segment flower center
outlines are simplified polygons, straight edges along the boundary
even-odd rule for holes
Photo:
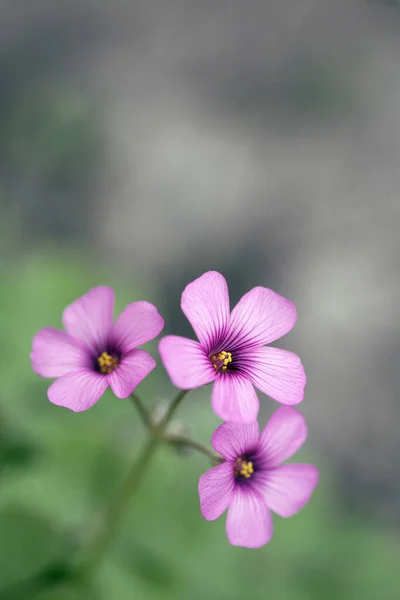
[[[234,474],[236,478],[242,478],[249,479],[254,473],[253,463],[251,461],[247,461],[240,457],[235,461],[234,468]]]
[[[102,374],[109,374],[117,368],[119,363],[118,358],[115,357],[104,351],[97,359],[99,370]]]
[[[218,372],[223,372],[227,371],[229,363],[232,363],[232,356],[231,352],[222,351],[217,354],[212,356],[211,357],[211,361],[217,373]]]

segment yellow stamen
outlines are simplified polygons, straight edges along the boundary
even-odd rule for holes
[[[253,463],[250,461],[243,460],[240,456],[236,461],[234,467],[234,475],[237,477],[242,476],[247,479],[251,478],[251,477],[254,472]]]
[[[97,359],[99,367],[101,373],[105,374],[109,374],[116,369],[119,363],[117,358],[112,356],[106,352],[103,352]]]
[[[229,363],[232,363],[232,356],[231,352],[226,351],[222,351],[215,355],[211,356],[211,361],[214,367],[217,372],[223,372],[227,371]]]

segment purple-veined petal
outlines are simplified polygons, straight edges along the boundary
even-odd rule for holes
[[[289,517],[296,513],[309,501],[314,490],[318,483],[319,475],[318,470],[313,465],[307,464],[293,464],[289,463],[275,468],[260,474],[261,477],[257,479],[258,486],[262,492],[265,500],[270,509],[283,517]]]
[[[130,304],[121,312],[112,328],[111,335],[112,340],[120,350],[121,352],[126,353],[151,340],[157,336],[162,330],[164,326],[164,320],[154,305],[146,301],[139,301]]]
[[[244,295],[232,311],[230,321],[229,332],[224,344],[224,349],[230,351],[236,348],[251,346],[261,346],[277,340],[288,332],[294,327],[297,317],[296,308],[291,302],[268,288],[256,287]]]
[[[85,369],[81,369],[58,378],[48,389],[48,398],[54,404],[65,407],[75,412],[85,411],[95,404],[103,394],[108,386],[107,376]]]
[[[266,425],[261,435],[257,452],[263,464],[270,467],[275,466],[292,457],[304,443],[307,438],[307,426],[304,417],[296,410],[288,406],[283,406],[276,410]]]
[[[291,352],[279,348],[267,347],[261,347],[242,350],[239,361],[240,368],[257,388],[275,400],[282,403],[291,405],[297,404],[303,400],[304,394],[304,388],[306,384],[306,377],[304,369],[298,356]]]
[[[115,294],[112,288],[105,286],[99,286],[94,288],[76,300],[64,310],[62,320],[64,327],[69,334],[77,338],[86,344],[93,352],[100,351],[105,351],[103,347],[107,339],[112,326]]]
[[[183,389],[191,389],[199,387],[212,382],[217,376],[210,360],[201,346],[198,342],[178,336],[166,336],[159,342],[159,352],[165,368],[173,384],[177,387]]]
[[[236,485],[233,494],[228,513],[226,525],[226,529],[229,542],[234,545],[250,548],[258,548],[264,545],[271,539],[273,531],[273,525],[271,513],[261,495],[251,487],[246,485]]]
[[[200,498],[200,506],[203,517],[208,520],[214,520],[220,517],[228,507],[230,503],[234,486],[234,480],[233,465],[229,463],[224,463],[212,468],[200,477],[198,489]]]
[[[212,407],[215,413],[223,420],[247,423],[251,422],[257,419],[259,408],[259,401],[255,390],[251,382],[239,373],[229,373],[219,374],[216,379],[213,387],[212,396]]]
[[[90,366],[90,356],[81,342],[62,331],[51,328],[43,328],[33,337],[32,351],[30,356],[33,370],[43,377],[58,377],[66,374],[72,371]]]
[[[225,279],[219,272],[211,271],[206,273],[186,286],[182,294],[181,303],[182,310],[192,326],[200,342],[208,354],[213,349],[220,338],[224,336],[227,330],[230,312],[228,286]]]
[[[234,461],[245,454],[253,452],[257,447],[259,440],[259,426],[257,420],[250,423],[245,423],[225,422],[216,429],[212,437],[212,442],[213,448],[227,460]]]
[[[117,368],[107,376],[109,384],[115,395],[119,398],[127,398],[139,384],[156,366],[156,361],[146,352],[142,350],[133,350],[123,356]]]

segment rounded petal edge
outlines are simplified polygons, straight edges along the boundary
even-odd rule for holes
[[[216,374],[211,362],[201,346],[198,342],[179,336],[166,336],[160,340],[158,347],[162,362],[173,384],[180,389],[194,389],[210,383],[215,380]]]
[[[213,410],[217,416],[226,421],[230,421],[244,423],[250,423],[257,419],[259,408],[259,400],[256,392],[251,382],[244,376],[239,373],[218,374],[213,387],[211,403]]]
[[[108,386],[108,382],[106,376],[84,369],[64,375],[58,379],[48,388],[48,397],[51,403],[70,409],[75,412],[81,412],[87,410],[97,402],[106,390]]]
[[[260,458],[266,466],[277,466],[294,455],[302,446],[307,438],[308,431],[306,422],[304,417],[301,413],[289,406],[282,406],[275,411],[267,423],[261,434],[258,451]]]
[[[223,463],[214,467],[205,473],[200,478],[198,488],[200,500],[200,507],[202,515],[206,520],[214,520],[220,517],[227,509],[230,503],[234,487],[234,479],[233,466],[229,463]]]
[[[234,348],[237,347],[260,346],[270,343],[280,338],[293,328],[297,319],[297,310],[292,302],[270,289],[262,287],[255,287],[243,296],[233,310],[231,314],[227,344]]]
[[[181,306],[182,310],[192,326],[200,342],[208,354],[213,349],[218,342],[227,333],[230,312],[229,295],[227,283],[223,275],[216,271],[209,271],[187,285],[182,294],[181,301]]]
[[[127,354],[123,356],[119,365],[114,371],[107,376],[109,384],[114,394],[121,399],[127,398],[134,390],[156,366],[156,361],[144,350],[137,349],[131,351]]]
[[[64,331],[62,331],[48,327],[40,330],[34,337],[32,343],[32,350],[30,356],[33,371],[43,377],[50,378],[59,377],[78,369],[85,368],[90,366],[90,357],[84,345]]]
[[[62,320],[65,330],[71,335],[79,339],[93,351],[99,350],[106,341],[110,332],[112,327],[115,296],[113,288],[106,286],[98,286],[91,289],[66,307],[62,316]]]
[[[211,440],[213,448],[227,460],[233,462],[239,457],[245,454],[254,452],[258,445],[260,435],[258,421],[254,421],[249,423],[226,422],[219,426],[214,432]]]
[[[303,464],[289,463],[275,468],[266,473],[263,488],[263,495],[269,508],[280,516],[286,518],[295,514],[309,502],[314,491],[319,481],[319,472],[317,468],[310,464]]]
[[[148,342],[158,336],[164,326],[164,320],[158,311],[156,306],[146,301],[137,301],[130,304],[121,312],[112,328],[110,336],[112,340],[120,349],[124,354]]]
[[[261,495],[251,488],[243,486],[236,486],[229,509],[226,524],[226,529],[229,542],[233,545],[249,548],[259,548],[269,542],[273,533],[273,525],[272,516],[269,509]]]
[[[304,397],[304,391],[307,381],[305,371],[299,357],[295,354],[289,351],[278,348],[270,347],[261,347],[257,348],[252,348],[246,351],[245,359],[242,359],[243,366],[243,370],[254,385],[261,391],[275,400],[284,404],[293,405],[300,403]]]

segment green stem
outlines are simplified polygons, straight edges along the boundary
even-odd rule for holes
[[[130,397],[133,403],[137,409],[142,420],[144,424],[149,430],[153,430],[153,423],[149,412],[145,407],[140,399],[136,394],[132,393]]]
[[[164,432],[168,423],[181,402],[189,390],[181,390],[170,403],[167,410],[165,415],[161,422],[157,427],[157,430],[160,432],[161,436]]]
[[[106,515],[103,527],[91,543],[87,551],[87,558],[81,570],[82,575],[86,578],[95,570],[112,541],[126,513],[131,498],[138,487],[146,470],[146,467],[150,461],[158,445],[159,441],[158,437],[149,437],[141,452],[133,464],[124,485],[119,493],[111,504]]]
[[[152,436],[148,438],[141,452],[132,466],[124,485],[119,493],[111,504],[107,512],[102,529],[94,538],[87,549],[87,556],[79,571],[81,577],[86,581],[99,565],[103,557],[113,540],[129,507],[131,499],[138,488],[147,469],[146,469],[157,448],[163,440],[164,433],[167,425],[182,400],[187,393],[187,390],[182,390],[175,397],[169,406],[165,416],[159,425],[149,430]]]
[[[186,448],[190,448],[199,452],[207,456],[213,463],[218,464],[223,460],[220,457],[206,446],[201,443],[191,439],[187,436],[170,434],[164,433],[163,441],[169,444]],[[157,426],[152,419],[150,412],[145,407],[140,399],[136,394],[132,393],[130,397],[131,398],[141,417],[144,424],[150,431],[154,431]],[[178,402],[181,401],[179,397]]]
[[[206,446],[201,443],[191,439],[185,436],[167,435],[164,439],[164,441],[172,445],[178,446],[182,446],[185,448],[190,448],[196,450],[201,453],[205,455],[215,464],[220,464],[223,460],[220,456],[215,453]]]

